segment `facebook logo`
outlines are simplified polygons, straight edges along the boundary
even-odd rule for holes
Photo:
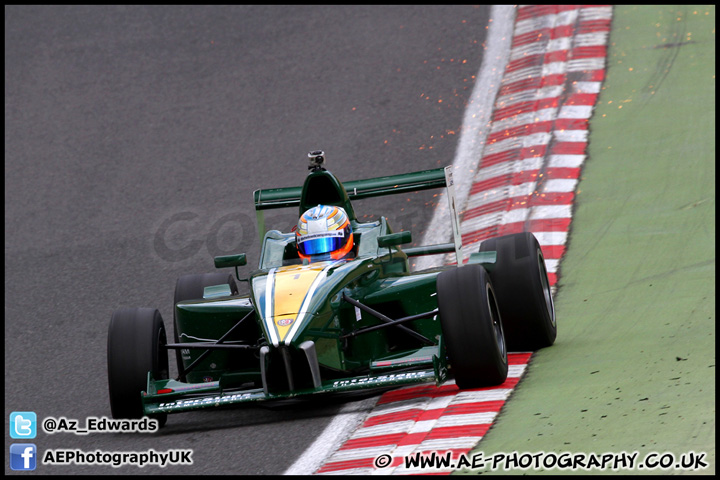
[[[36,466],[36,455],[37,449],[35,444],[12,444],[10,447],[10,466],[12,470],[28,471],[35,470]]]
[[[20,439],[32,439],[36,437],[37,418],[35,412],[12,412],[10,415],[10,434],[11,438]]]

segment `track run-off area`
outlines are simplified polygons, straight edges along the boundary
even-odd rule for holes
[[[463,244],[467,253],[488,237],[531,230],[540,240],[554,289],[559,329],[556,345],[538,352],[512,354],[509,381],[496,388],[460,391],[454,385],[409,387],[383,394],[368,417],[347,421],[354,428],[345,437],[313,471],[322,474],[498,473],[715,473],[714,229],[714,6],[569,6],[519,6],[515,12],[512,43],[488,127],[484,129],[482,153],[476,164],[462,164],[473,176],[462,217]],[[446,458],[448,462],[407,465],[406,458]],[[492,459],[510,459],[504,462],[468,462]],[[299,473],[305,463],[285,473]]]

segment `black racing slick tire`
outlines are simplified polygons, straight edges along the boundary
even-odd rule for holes
[[[493,286],[485,269],[479,265],[468,265],[443,271],[437,276],[437,298],[443,338],[450,364],[457,386],[462,389],[475,388],[501,384],[506,380],[508,371],[508,361],[501,317],[498,309]]]
[[[149,308],[123,308],[115,311],[112,316],[108,332],[107,353],[107,362],[110,404],[113,418],[133,419],[143,417],[141,393],[147,389],[148,371],[155,380],[168,379],[169,373],[166,334],[162,318],[158,310]],[[168,414],[159,414],[150,417],[157,419],[161,427],[165,423]]]
[[[231,273],[215,272],[214,273],[196,274],[190,274],[179,277],[176,284],[174,296],[173,311],[173,335],[175,343],[180,343],[180,336],[178,327],[176,306],[180,301],[195,300],[203,299],[205,287],[226,284],[230,285],[231,295],[238,295],[238,287]],[[175,349],[178,372],[182,372],[184,367],[182,357],[182,353],[180,349]],[[186,378],[183,374],[178,380],[185,382]]]
[[[536,237],[530,231],[485,240],[480,244],[480,251],[497,251],[496,264],[490,270],[490,276],[494,286],[506,336],[508,348],[512,351],[532,351],[552,345],[556,339],[557,329],[554,305],[543,254]]]

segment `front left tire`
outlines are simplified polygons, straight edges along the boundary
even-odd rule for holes
[[[124,308],[114,312],[109,326],[107,348],[107,361],[110,404],[113,418],[133,419],[142,418],[144,414],[140,392],[146,390],[148,371],[156,380],[167,379],[169,375],[166,332],[159,310],[147,308]],[[166,422],[167,414],[159,414],[150,417],[157,419],[161,427]]]
[[[508,371],[508,361],[502,322],[495,295],[494,289],[487,271],[481,265],[467,265],[441,272],[437,278],[437,299],[442,332],[450,364],[457,386],[462,389],[475,388],[501,384],[506,380]]]

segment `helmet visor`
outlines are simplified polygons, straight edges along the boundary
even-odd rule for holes
[[[343,247],[348,240],[345,235],[345,229],[335,231],[312,234],[305,235],[298,238],[298,250],[305,255],[317,255],[335,251]]]

